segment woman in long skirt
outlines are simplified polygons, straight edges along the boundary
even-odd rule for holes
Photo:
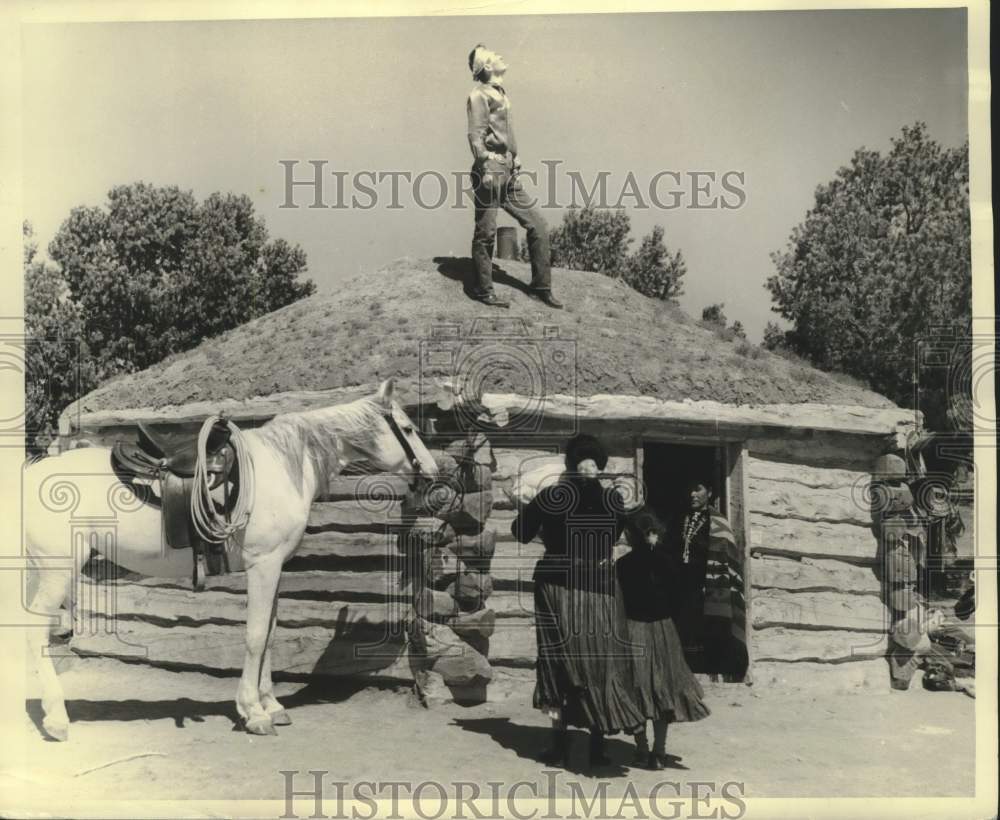
[[[632,646],[633,670],[637,696],[645,717],[653,722],[653,748],[649,749],[645,722],[634,734],[636,745],[634,764],[661,771],[666,765],[666,741],[668,725],[672,722],[695,721],[708,716],[710,711],[703,701],[703,690],[688,667],[681,642],[672,618],[678,602],[677,573],[666,548],[665,529],[652,512],[644,509],[630,517],[626,531],[632,551],[617,562],[617,574],[627,615],[628,633]]]
[[[614,577],[613,548],[625,525],[625,504],[617,489],[606,490],[597,478],[609,458],[595,437],[580,433],[566,444],[566,472],[557,483],[544,488],[525,506],[512,524],[512,534],[524,544],[540,533],[546,551],[536,565],[533,577],[538,655],[533,705],[550,716],[553,728],[552,746],[544,756],[545,763],[556,764],[565,762],[568,741],[567,726],[587,727],[591,732],[590,761],[592,766],[609,764],[603,748],[604,735],[633,730],[643,722],[643,714],[635,700],[625,614]]]

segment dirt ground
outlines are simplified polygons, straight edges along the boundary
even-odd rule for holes
[[[463,780],[478,782],[527,779],[547,788],[537,756],[548,739],[545,717],[531,709],[527,694],[505,702],[466,708],[448,704],[427,709],[414,704],[407,692],[368,688],[347,693],[283,682],[277,688],[294,722],[276,737],[253,737],[235,729],[233,698],[237,681],[98,659],[73,659],[61,673],[72,723],[70,741],[62,744],[42,740],[34,724],[41,718],[37,701],[28,701],[22,767],[0,773],[0,784],[37,785],[58,794],[64,786],[78,798],[159,799],[284,799],[283,770],[326,770],[332,779]],[[758,691],[741,685],[710,685],[706,696],[713,714],[702,722],[672,726],[667,743],[674,768],[658,773],[628,767],[633,748],[620,736],[608,742],[614,765],[593,774],[611,782],[609,793],[619,793],[631,778],[640,789],[662,780],[743,781],[745,797],[827,796],[970,796],[974,790],[975,701],[960,693],[930,693],[917,680],[908,692],[828,695]],[[586,736],[575,736],[569,778],[587,784]]]

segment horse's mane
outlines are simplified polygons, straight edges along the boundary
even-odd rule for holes
[[[301,492],[303,487],[305,459],[309,458],[313,465],[319,485],[318,492],[325,492],[328,479],[342,470],[340,441],[344,441],[363,453],[371,453],[375,448],[383,409],[379,403],[369,396],[351,402],[319,409],[278,415],[255,432],[262,442],[271,447],[282,461],[290,478]]]

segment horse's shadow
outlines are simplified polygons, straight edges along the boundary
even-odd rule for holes
[[[470,257],[440,257],[433,257],[433,262],[438,266],[438,270],[443,276],[462,284],[464,294],[471,299],[475,299],[470,288],[470,283],[475,279],[475,269],[473,261]],[[506,286],[530,295],[531,291],[529,285],[520,279],[513,276],[493,262],[493,281],[495,285]]]
[[[206,718],[221,717],[231,720],[233,731],[243,731],[243,722],[237,713],[234,700],[198,700],[186,697],[173,699],[143,700],[136,699],[116,700],[67,700],[65,704],[71,723],[88,722],[116,722],[173,720],[176,728],[185,729],[188,723],[204,723]],[[397,689],[398,685],[371,680],[326,679],[307,683],[295,692],[280,698],[283,706],[289,710],[302,706],[344,702],[363,689]],[[41,734],[46,735],[42,723],[44,715],[39,698],[26,700],[26,713]],[[275,673],[274,680],[279,683],[283,677]],[[234,693],[238,678],[234,677]]]

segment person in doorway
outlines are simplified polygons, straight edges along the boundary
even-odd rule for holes
[[[703,701],[704,691],[689,669],[673,619],[678,599],[677,574],[667,552],[665,528],[651,510],[642,509],[630,516],[626,528],[626,535],[632,550],[617,561],[616,571],[626,611],[629,641],[632,645],[633,672],[638,700],[646,718],[653,722],[653,748],[649,748],[646,723],[634,733],[635,745],[634,765],[662,771],[667,765],[666,744],[667,730],[670,722],[700,720],[711,713]]]
[[[613,549],[625,526],[625,501],[616,487],[606,491],[598,479],[609,458],[597,438],[582,433],[567,441],[565,459],[566,471],[557,482],[542,488],[512,522],[511,532],[520,543],[528,543],[540,533],[546,551],[534,569],[534,600],[538,653],[533,705],[550,716],[553,728],[552,746],[543,756],[543,761],[554,766],[565,762],[568,750],[568,725],[590,729],[590,761],[592,767],[610,763],[604,752],[604,735],[632,731],[645,720],[635,698],[624,608],[614,579]]]
[[[511,104],[504,87],[507,66],[502,57],[478,43],[468,56],[469,68],[477,84],[467,98],[468,139],[473,156],[472,178],[475,201],[475,224],[472,245],[474,279],[470,286],[471,295],[485,305],[509,308],[509,302],[498,297],[493,290],[492,263],[498,208],[502,207],[526,230],[532,273],[529,294],[552,308],[562,308],[562,304],[552,294],[550,245],[547,225],[538,208],[534,205],[517,178],[520,162],[511,119]]]
[[[743,596],[742,561],[733,531],[725,517],[713,509],[715,493],[712,481],[697,477],[687,484],[688,511],[672,529],[669,547],[677,570],[681,595],[675,621],[692,670],[723,674],[731,678],[742,678],[749,664],[745,634],[745,604]]]

